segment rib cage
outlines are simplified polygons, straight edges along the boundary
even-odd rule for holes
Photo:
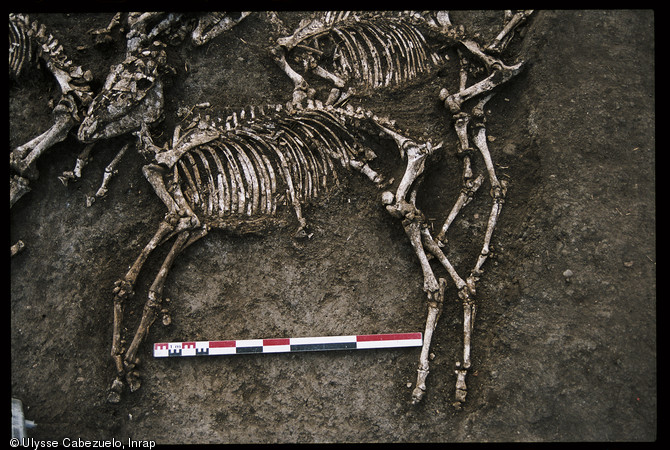
[[[336,56],[339,71],[362,81],[365,86],[373,88],[386,87],[393,85],[398,85],[411,80],[419,74],[428,72],[434,65],[439,63],[441,59],[439,55],[428,48],[424,36],[416,29],[400,21],[388,21],[376,23],[359,22],[345,27],[334,27],[332,33],[339,41]]]
[[[19,15],[10,14],[9,19],[9,75],[18,78],[26,64],[31,64],[33,61],[33,43],[28,33],[28,24],[24,17]]]
[[[189,205],[197,215],[215,222],[233,216],[257,217],[275,215],[279,206],[285,203],[304,204],[323,195],[339,183],[336,166],[361,168],[366,165],[363,146],[347,128],[345,117],[353,118],[356,113],[342,110],[313,108],[289,112],[277,105],[268,112],[252,110],[244,111],[249,118],[243,120],[243,114],[230,116],[225,127],[217,127],[221,137],[190,149],[179,158],[171,169],[172,186],[177,186]],[[198,133],[200,129],[196,127],[186,133]]]
[[[360,17],[353,13],[343,12],[335,13],[325,13],[317,21],[322,24],[323,31],[311,35],[303,41],[306,45],[296,44],[296,50],[332,56],[332,61],[323,61],[335,75],[345,80],[353,80],[360,87],[371,89],[401,85],[431,71],[445,61],[445,57],[429,47],[423,34],[416,25],[415,17],[410,14],[406,16]]]

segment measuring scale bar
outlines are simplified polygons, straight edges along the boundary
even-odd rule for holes
[[[200,341],[161,343],[154,343],[154,357],[175,357],[264,353],[276,353],[314,351],[343,350],[412,347],[420,347],[422,343],[422,332],[408,333],[338,336],[262,339],[215,341]]]

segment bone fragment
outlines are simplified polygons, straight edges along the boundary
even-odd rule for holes
[[[10,257],[14,256],[20,252],[25,248],[25,245],[23,241],[20,240],[10,247]]]
[[[225,200],[226,210],[233,214],[237,213],[238,209],[238,201],[237,197],[238,193],[237,185],[241,180],[238,181],[240,174],[236,173],[232,162],[231,161],[232,156],[226,146],[219,142],[215,142],[213,145],[213,151],[216,151],[217,156],[222,155],[224,159],[218,158],[221,162],[223,173],[227,180],[229,189],[226,194]]]
[[[279,67],[284,71],[294,84],[294,90],[305,89],[307,84],[303,77],[296,72],[292,68],[288,63],[285,58],[285,53],[283,49],[277,49],[275,52],[275,60]]]
[[[461,370],[457,369],[455,372],[457,376],[456,389],[455,398],[457,402],[464,402],[466,398],[467,392],[467,387],[465,381],[465,377],[467,373],[467,370]]]
[[[462,365],[464,369],[469,369],[471,365],[470,355],[472,331],[474,327],[475,313],[476,309],[474,303],[466,302],[464,305],[464,340],[463,361]]]
[[[87,144],[82,151],[78,156],[73,171],[65,171],[62,175],[58,177],[61,182],[65,185],[71,180],[75,180],[81,178],[84,167],[88,164],[90,152],[94,144]]]
[[[108,185],[111,179],[115,173],[117,173],[116,167],[126,152],[130,145],[126,143],[113,159],[110,163],[105,169],[102,182],[94,197],[89,197],[87,200],[87,206],[91,207],[91,205],[95,200],[97,198],[103,197],[108,191]]]
[[[518,74],[523,66],[523,62],[512,66],[507,66],[498,59],[484,53],[476,42],[468,40],[463,42],[464,47],[466,48],[483,62],[491,72],[488,77],[455,94],[449,95],[445,100],[445,105],[454,114],[460,112],[462,103],[478,95],[491,92],[496,87],[506,82]]]

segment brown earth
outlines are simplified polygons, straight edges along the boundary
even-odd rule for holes
[[[64,187],[56,177],[71,168],[82,146],[71,136],[38,161],[39,179],[10,212],[10,244],[22,238],[27,248],[11,260],[11,394],[24,402],[26,418],[39,424],[27,434],[36,439],[143,439],[163,443],[414,442],[483,441],[652,441],[657,435],[654,11],[567,11],[537,11],[524,30],[525,41],[512,47],[528,62],[524,72],[501,90],[487,105],[490,146],[499,176],[510,184],[493,241],[494,257],[487,261],[477,291],[477,309],[467,403],[454,408],[455,362],[461,358],[462,311],[452,282],[434,339],[427,395],[419,405],[409,404],[420,350],[401,349],[153,360],[150,342],[359,334],[422,331],[427,311],[419,266],[400,224],[383,210],[376,190],[354,175],[329,199],[305,211],[315,235],[298,245],[288,229],[265,236],[238,238],[215,232],[188,248],[172,267],[165,289],[173,324],[155,324],[142,351],[143,388],[113,405],[105,401],[114,370],[110,356],[113,282],[122,277],[163,216],[165,209],[141,175],[142,155],[127,154],[105,198],[86,208],[86,197],[98,188],[104,168],[127,137],[99,143],[82,180]],[[287,101],[292,86],[265,51],[274,31],[260,11],[203,48],[172,48],[170,58],[178,73],[167,85],[166,121],[153,130],[170,136],[177,108],[209,101],[212,116],[225,108]],[[455,134],[436,94],[453,80],[454,71],[447,70],[402,91],[363,100],[359,103],[394,117],[402,127],[445,142],[445,156],[428,175],[418,203],[439,228],[458,192],[460,176]],[[121,40],[97,48],[87,30],[107,25],[112,13],[33,14],[59,38],[75,62],[93,70],[97,86],[124,49]],[[48,126],[55,87],[48,75],[35,72],[26,80],[10,86],[10,149],[24,142]],[[475,260],[491,202],[486,183],[457,220],[447,248],[456,268],[465,271]],[[148,289],[167,250],[167,245],[150,258],[127,308],[129,330],[134,330]],[[503,13],[455,11],[451,20],[490,38]],[[304,12],[279,13],[289,30],[297,25]]]

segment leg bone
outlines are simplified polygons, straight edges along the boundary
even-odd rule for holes
[[[462,188],[458,198],[446,220],[442,228],[436,237],[438,244],[443,245],[446,243],[446,234],[449,227],[461,209],[471,201],[475,193],[479,188],[483,182],[484,176],[480,174],[476,179],[466,181],[463,188]]]
[[[54,145],[64,140],[72,127],[77,123],[73,116],[76,112],[76,107],[73,100],[68,97],[64,97],[61,101],[54,109],[54,123],[50,129],[27,143],[15,149],[10,155],[10,166],[20,174],[26,176],[30,176],[36,179],[36,175],[30,174],[34,169],[33,163],[48,149]]]
[[[481,272],[481,267],[488,256],[491,237],[497,221],[504,198],[506,187],[505,183],[501,183],[497,178],[486,140],[486,130],[483,121],[476,124],[477,129],[474,140],[485,162],[491,185],[491,195],[494,199],[481,252],[473,269],[466,282],[467,286],[462,289],[459,294],[463,302],[464,313],[463,362],[457,364],[456,401],[461,402],[465,401],[467,390],[465,379],[467,372],[471,365],[471,342],[476,310],[474,299],[475,289],[475,284]],[[485,103],[492,97],[490,95],[480,101],[475,108],[476,116],[483,116],[483,110]]]
[[[440,99],[444,101],[447,108],[454,114],[459,113],[462,103],[472,98],[482,94],[488,93],[498,86],[503,84],[508,81],[519,73],[523,66],[523,62],[512,66],[507,66],[500,60],[483,52],[477,43],[470,40],[462,41],[463,46],[483,62],[490,72],[488,77],[464,89],[461,88],[459,92],[451,95],[444,88],[440,93]]]
[[[58,177],[61,182],[65,185],[71,180],[75,180],[81,177],[83,168],[88,164],[89,157],[91,150],[94,145],[93,143],[86,145],[82,151],[77,158],[74,169],[71,171],[65,171],[62,175]]]
[[[148,165],[143,168],[143,173],[161,199],[165,203],[169,210],[152,239],[148,242],[123,279],[116,282],[114,290],[114,311],[113,334],[111,356],[115,364],[117,375],[109,392],[108,401],[114,403],[118,402],[124,385],[123,380],[126,370],[123,358],[124,349],[122,347],[122,324],[125,299],[132,296],[135,283],[144,264],[153,250],[176,234],[197,227],[199,222],[191,210],[183,206],[179,196],[175,195],[177,200],[172,199],[163,182],[162,176],[164,169],[154,165]]]
[[[511,17],[501,31],[486,48],[487,51],[491,53],[498,54],[502,52],[510,41],[513,30],[522,23],[532,14],[533,10],[522,10],[524,11],[519,11]]]
[[[495,170],[486,139],[486,130],[483,121],[477,124],[478,128],[475,135],[475,145],[479,150],[485,162],[491,186],[491,195],[493,199],[492,207],[488,222],[484,241],[480,255],[472,272],[472,276],[475,277],[480,273],[480,269],[489,254],[489,247],[491,238],[503,203],[507,188],[506,183],[499,181],[496,175]],[[492,97],[488,96],[479,102],[476,108],[483,116],[483,108],[485,103]]]
[[[235,18],[232,17],[227,14],[215,13],[210,13],[199,19],[196,29],[192,33],[192,39],[195,44],[199,46],[211,40],[220,34],[232,28],[248,16],[252,12],[241,12],[239,17]]]
[[[112,177],[116,172],[115,168],[129,147],[129,144],[126,144],[118,153],[106,168],[104,172],[103,179],[101,185],[93,197],[87,197],[87,206],[90,206],[94,202],[96,198],[103,197],[107,193],[108,189],[107,187]]]
[[[298,104],[302,104],[302,102],[307,96],[308,84],[302,76],[293,70],[286,60],[286,53],[283,47],[278,47],[273,50],[273,54],[275,61],[283,71],[284,71],[294,84],[293,103]]]
[[[456,363],[457,367],[456,371],[457,377],[455,397],[458,402],[464,402],[467,394],[467,386],[465,380],[467,372],[471,365],[470,355],[471,349],[471,339],[474,326],[475,312],[475,304],[468,295],[466,300],[463,301],[464,315],[464,320],[463,325],[464,329],[463,340],[463,361],[461,365],[460,361]]]
[[[162,300],[162,291],[170,268],[179,254],[192,243],[207,234],[206,228],[202,228],[191,234],[187,231],[179,233],[170,251],[166,257],[153,283],[149,290],[148,299],[144,307],[140,323],[132,341],[126,352],[123,362],[126,370],[126,380],[131,390],[134,391],[140,387],[139,375],[135,369],[138,363],[138,359],[136,356],[139,347],[147,335],[152,324],[161,308]]]
[[[122,338],[122,326],[125,300],[133,295],[134,285],[143,265],[152,251],[162,243],[165,239],[170,237],[175,228],[166,221],[162,221],[156,233],[142,251],[123,279],[116,282],[114,290],[113,313],[113,327],[111,353],[116,368],[117,376],[114,381],[107,400],[112,403],[117,403],[120,399],[120,393],[123,386],[122,380],[125,371],[122,358],[123,357]]]
[[[433,300],[428,303],[428,313],[427,317],[423,343],[421,352],[416,385],[412,395],[412,403],[417,404],[423,397],[426,390],[426,379],[429,372],[429,353],[432,336],[437,324],[441,311],[446,283],[445,279],[439,279],[439,291]]]

